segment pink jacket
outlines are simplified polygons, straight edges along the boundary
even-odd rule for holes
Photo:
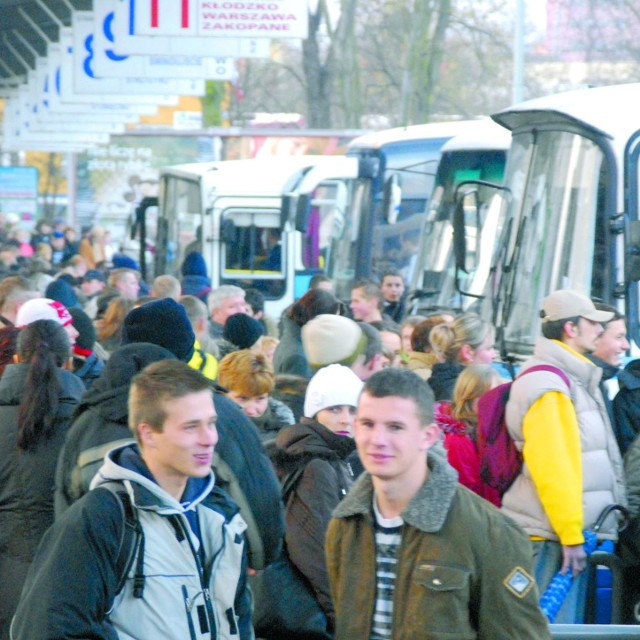
[[[500,494],[494,489],[483,482],[480,476],[480,463],[475,441],[472,436],[472,427],[466,422],[453,418],[451,414],[451,403],[446,401],[435,402],[434,417],[444,436],[444,446],[446,450],[449,464],[457,470],[460,483],[475,493],[498,507],[501,505]]]

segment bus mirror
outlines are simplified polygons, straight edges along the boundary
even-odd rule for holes
[[[378,173],[379,169],[379,159],[372,157],[360,157],[358,161],[358,179],[374,179]]]
[[[280,220],[280,230],[283,231],[287,222],[293,219],[294,215],[296,201],[296,197],[291,194],[284,194],[281,199]]]
[[[627,239],[626,258],[625,273],[627,282],[636,281],[640,281],[640,221],[634,220],[629,222],[627,230]]]
[[[307,229],[312,207],[311,202],[311,194],[301,194],[298,198],[296,207],[295,226],[295,230],[304,233],[308,230]]]
[[[233,220],[225,217],[221,224],[221,238],[225,244],[231,244],[236,242],[236,226]]]
[[[397,220],[400,208],[402,197],[402,192],[399,175],[393,173],[386,181],[384,186],[383,205],[383,210],[387,224],[394,224]]]
[[[478,247],[480,228],[476,221],[479,221],[479,207],[478,192],[474,190],[459,194],[456,199],[453,220],[453,241],[456,269],[468,274],[471,269],[468,264],[470,256],[477,260],[478,254]],[[468,252],[468,235],[473,245],[472,251]],[[468,221],[473,221],[473,225],[469,226]]]

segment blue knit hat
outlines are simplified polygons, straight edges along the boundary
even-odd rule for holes
[[[117,253],[113,255],[112,260],[113,268],[128,268],[133,269],[139,271],[140,267],[138,263],[131,257],[121,253]]]
[[[65,280],[56,279],[50,282],[45,291],[45,297],[62,303],[67,309],[71,307],[78,306],[78,300],[72,286]]]
[[[122,345],[141,342],[151,343],[165,348],[172,352],[180,361],[189,362],[194,352],[195,335],[184,307],[171,298],[167,298],[149,302],[131,310],[125,318],[122,331]]]
[[[207,277],[207,269],[205,261],[201,253],[197,251],[192,251],[185,258],[182,265],[181,270],[183,276],[190,275],[197,275]]]

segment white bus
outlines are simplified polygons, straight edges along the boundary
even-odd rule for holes
[[[631,338],[640,345],[638,333],[640,263],[639,167],[640,141],[640,83],[574,91],[525,102],[495,114],[492,118],[512,132],[512,143],[506,170],[505,185],[510,191],[503,203],[502,236],[498,242],[483,303],[483,313],[497,325],[503,357],[519,358],[531,353],[539,331],[539,311],[544,297],[557,288],[571,288],[585,292],[593,298],[616,306],[627,314]]]
[[[213,289],[225,283],[258,288],[264,293],[268,312],[275,317],[305,292],[312,275],[323,271],[327,249],[335,221],[346,206],[350,182],[358,175],[357,159],[340,156],[283,156],[272,158],[189,164],[164,168],[160,173],[159,206],[155,222],[148,215],[145,226],[148,234],[154,236],[154,274],[167,273],[179,276],[184,258],[189,251],[197,249],[204,255]]]
[[[424,313],[445,309],[464,311],[471,307],[483,293],[493,256],[493,246],[498,234],[499,203],[495,197],[497,189],[503,182],[506,161],[511,142],[511,134],[504,128],[487,118],[478,121],[471,130],[454,137],[442,147],[433,190],[429,203],[411,285],[414,301],[413,312]],[[457,194],[468,189],[474,190],[477,197],[465,224],[465,264],[457,264],[453,228]]]

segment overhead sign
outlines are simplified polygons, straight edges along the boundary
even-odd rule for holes
[[[151,100],[147,103],[129,103],[126,96],[118,102],[103,101],[100,96],[95,96],[93,102],[87,102],[82,95],[83,102],[61,102],[61,82],[64,75],[69,73],[68,69],[63,72],[61,65],[61,52],[59,43],[48,44],[48,55],[44,64],[36,63],[36,101],[38,101],[38,112],[43,115],[51,113],[64,113],[119,116],[124,117],[126,122],[136,122],[141,115],[150,116],[157,114],[158,103],[152,104]]]
[[[119,3],[118,10],[127,22],[130,35],[151,36],[175,36],[277,38],[296,38],[305,39],[308,34],[308,0],[274,0],[253,2],[242,0],[180,0],[129,0]]]
[[[70,89],[74,96],[85,94],[96,94],[117,99],[122,96],[130,97],[155,95],[164,96],[201,96],[205,94],[205,81],[201,80],[138,76],[115,78],[99,78],[94,71],[95,53],[95,46],[93,32],[93,14],[89,12],[74,12],[72,17],[73,37],[72,43],[61,31],[60,42],[62,46],[62,65],[72,67],[73,86],[62,84],[62,101]]]
[[[205,56],[160,54],[129,56],[115,54],[114,47],[113,25],[115,0],[102,0],[96,6],[93,15],[92,72],[99,78],[166,78],[225,80],[233,80],[237,75],[233,58],[228,56],[213,57]]]
[[[179,38],[159,35],[145,36],[135,32],[134,27],[129,20],[129,0],[108,0],[113,12],[113,18],[107,17],[102,25],[107,39],[111,42],[110,55],[116,56],[137,55],[171,55],[246,58],[268,58],[270,54],[270,40],[265,38],[237,37],[219,37],[213,38],[206,36],[201,37]],[[100,3],[99,7],[94,8],[94,12],[99,11]]]
[[[37,210],[38,184],[38,170],[34,167],[0,167],[0,211],[17,213],[23,218],[27,217],[34,218]]]

